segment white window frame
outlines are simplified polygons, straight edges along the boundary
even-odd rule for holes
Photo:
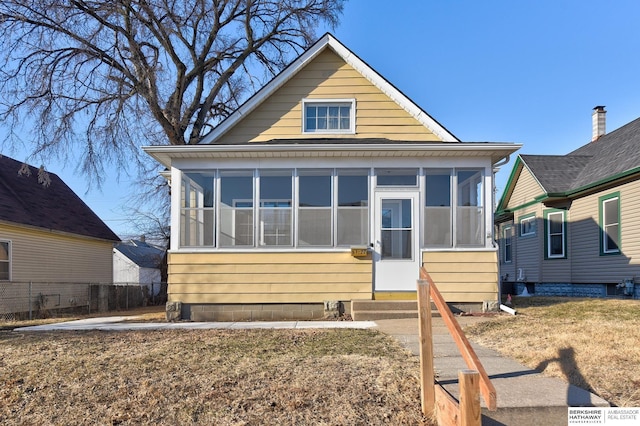
[[[301,118],[302,116],[301,130],[303,134],[355,134],[356,101],[354,98],[348,99],[320,99],[306,98],[302,100],[302,106]],[[324,129],[308,130],[306,123],[307,106],[311,105],[316,106],[350,106],[350,117],[349,115],[350,124],[349,129]]]
[[[602,221],[601,230],[601,252],[604,254],[619,254],[620,252],[620,242],[618,237],[618,245],[614,248],[608,247],[608,228],[613,226],[617,227],[618,231],[617,233],[619,238],[620,232],[620,198],[617,194],[600,200],[601,204],[601,223]],[[606,216],[606,204],[613,201],[617,202],[617,210],[612,221]]]
[[[4,260],[0,261],[0,262],[6,262],[8,265],[8,276],[6,280],[0,279],[0,281],[11,281],[12,275],[12,241],[10,240],[0,240],[0,243],[6,243],[8,247],[8,259],[5,261]]]
[[[546,235],[547,245],[546,250],[548,259],[566,258],[566,232],[565,211],[550,211],[545,216],[547,223]],[[550,217],[556,215],[560,215],[561,219],[562,229],[560,233],[552,234],[551,232]],[[562,237],[562,253],[558,254],[551,254],[552,242],[552,236],[556,236],[559,235]]]
[[[519,228],[520,232],[519,236],[521,237],[532,236],[536,234],[536,217],[535,215],[531,215],[523,218],[519,220]],[[529,231],[525,232],[523,230],[523,225],[526,223],[530,223],[529,227]]]
[[[509,225],[504,227],[503,232],[503,263],[512,263],[513,257],[513,226]],[[509,258],[507,260],[507,252],[509,255]],[[507,251],[507,247],[509,247],[509,251]]]

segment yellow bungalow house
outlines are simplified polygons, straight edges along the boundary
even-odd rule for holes
[[[169,169],[172,189],[171,245],[169,255],[168,310],[178,309],[185,320],[233,320],[298,319],[322,317],[325,301],[341,302],[348,312],[351,300],[414,299],[419,266],[425,265],[449,303],[477,304],[498,299],[497,251],[493,237],[493,171],[520,146],[506,143],[462,142],[328,33],[324,36],[196,145],[143,147],[146,152]]]

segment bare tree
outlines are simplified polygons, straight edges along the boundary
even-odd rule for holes
[[[126,165],[138,157],[140,144],[193,144],[199,140],[262,84],[316,38],[314,31],[322,22],[334,27],[343,8],[343,0],[4,0],[0,4],[0,118],[14,136],[29,128],[34,153],[60,155],[81,150],[81,170],[99,185],[104,178],[104,163]]]

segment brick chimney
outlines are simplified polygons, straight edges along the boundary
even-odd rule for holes
[[[593,108],[592,121],[592,143],[598,139],[606,133],[606,113],[605,106],[597,106]]]

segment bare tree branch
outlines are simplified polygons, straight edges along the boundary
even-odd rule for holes
[[[137,167],[142,161],[138,147],[143,144],[192,144],[197,142],[251,94],[256,75],[264,81],[269,78],[316,38],[314,31],[322,22],[334,26],[343,10],[343,0],[5,0],[0,5],[0,120],[12,135],[29,129],[33,152],[61,157],[80,151],[82,160],[80,169],[99,185],[106,179],[105,166]]]

